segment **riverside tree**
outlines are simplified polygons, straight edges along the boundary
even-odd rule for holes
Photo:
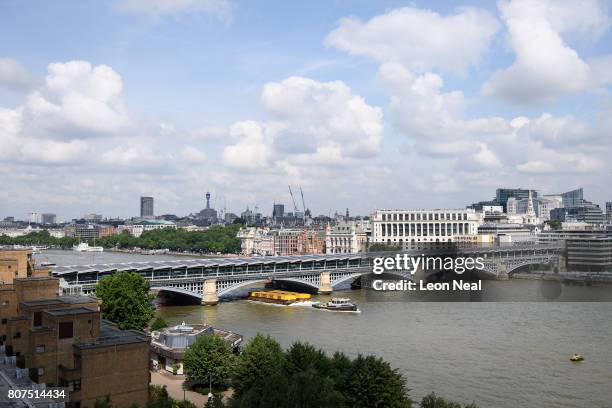
[[[248,393],[251,395],[244,399],[247,400],[265,394],[274,386],[287,381],[278,377],[283,377],[283,371],[285,360],[283,349],[278,342],[269,336],[265,336],[258,334],[248,342],[240,357],[233,383],[234,393],[236,399],[240,399]]]
[[[150,289],[149,282],[137,273],[131,272],[118,272],[109,276],[103,277],[96,286],[95,293],[102,301],[100,308],[103,318],[111,321],[117,324],[120,329],[129,329],[142,330],[147,327],[154,315],[154,307],[152,303],[154,295],[150,293]]]
[[[411,408],[412,402],[408,396],[405,379],[396,369],[392,369],[389,363],[380,358],[373,356],[365,356],[360,355],[354,360],[348,386],[348,390],[349,406],[356,408],[370,408],[374,407],[397,408]]]
[[[408,408],[412,406],[402,375],[381,359],[371,356],[366,357],[360,356],[352,362],[346,355],[337,352],[331,359],[321,350],[306,343],[295,343],[285,353],[277,342],[268,336],[257,335],[248,343],[239,359],[238,368],[232,382],[235,391],[231,403],[232,407],[262,408],[266,407],[291,408],[393,407]]]
[[[432,392],[425,397],[424,396],[419,405],[420,408],[462,408],[462,405],[459,403],[451,401],[448,401]],[[464,406],[463,408],[478,408],[473,402]]]
[[[168,328],[168,323],[162,318],[158,316],[151,322],[150,326],[150,330],[153,331],[158,331],[164,328]]]
[[[226,387],[229,382],[230,378],[234,375],[236,367],[236,358],[229,344],[219,337],[215,335],[204,335],[198,337],[193,345],[188,348],[183,361],[184,368],[190,381],[199,382],[203,384],[208,384],[211,378],[212,384],[218,387]]]

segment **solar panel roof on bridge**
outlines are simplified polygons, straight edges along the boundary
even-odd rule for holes
[[[307,255],[287,256],[267,256],[222,258],[190,259],[139,262],[118,263],[62,266],[58,266],[54,268],[53,273],[57,275],[76,273],[80,274],[85,273],[105,272],[114,271],[137,271],[170,269],[193,268],[236,265],[235,266],[260,264],[283,263],[291,263],[312,261],[339,260],[358,259],[364,256],[361,254],[311,254]]]

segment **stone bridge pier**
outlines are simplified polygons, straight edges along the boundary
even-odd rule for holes
[[[331,280],[331,273],[329,272],[322,272],[320,275],[320,282],[318,290],[319,295],[320,294],[331,294],[333,290]]]
[[[202,296],[201,305],[216,305],[219,301],[217,289],[217,279],[206,279],[204,283],[202,291]]]

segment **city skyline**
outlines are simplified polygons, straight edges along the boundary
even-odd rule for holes
[[[155,213],[189,214],[203,209],[207,190],[219,201],[213,206],[237,212],[256,205],[267,214],[275,201],[292,208],[286,185],[300,185],[314,216],[349,207],[354,214],[367,214],[375,208],[460,208],[475,201],[491,199],[496,187],[535,188],[551,195],[583,186],[589,199],[601,205],[611,199],[609,189],[612,118],[610,91],[612,64],[612,36],[608,6],[604,1],[535,2],[526,0],[491,2],[474,1],[416,2],[396,1],[293,4],[223,0],[153,1],[125,0],[93,3],[87,9],[74,2],[7,2],[2,5],[0,33],[9,40],[0,47],[0,175],[3,181],[0,216],[25,217],[29,211],[58,214],[58,219],[70,219],[88,212],[125,217],[138,214],[138,196],[155,197]],[[421,37],[422,26],[436,34],[436,40]]]

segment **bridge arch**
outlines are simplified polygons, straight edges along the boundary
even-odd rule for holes
[[[226,296],[231,293],[241,288],[257,283],[263,283],[269,280],[268,279],[254,279],[241,281],[226,287],[217,291],[219,297]],[[320,288],[316,284],[299,278],[293,277],[283,277],[274,280],[282,281],[286,281],[298,283],[309,287],[315,289]],[[216,283],[219,285],[220,282]]]
[[[354,280],[365,275],[373,274],[371,270],[367,270],[359,272],[354,273],[344,276],[342,276],[337,279],[332,279],[332,288],[336,288],[337,286],[350,280]],[[385,271],[384,275],[389,275],[397,277],[403,279],[414,280],[414,276],[408,272],[403,273],[401,272],[393,272]],[[374,275],[377,276],[382,276],[380,275]]]
[[[167,292],[180,294],[200,300],[201,300],[202,296],[202,294],[188,290],[177,287],[165,286],[161,287],[154,287],[153,286],[152,291],[159,293],[160,292]]]

